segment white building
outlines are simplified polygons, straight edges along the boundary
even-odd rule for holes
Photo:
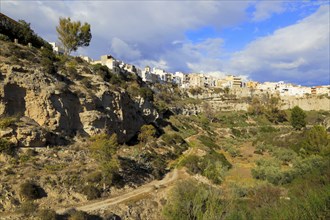
[[[330,96],[330,85],[326,86],[316,86],[315,88],[317,96],[318,95],[326,94]]]
[[[49,42],[49,43],[52,47],[53,48],[53,52],[57,54],[64,54],[65,50],[59,45],[55,42]]]
[[[85,56],[80,55],[79,57],[84,60],[88,62],[88,63],[92,63],[93,61],[93,59],[89,58],[91,57]]]

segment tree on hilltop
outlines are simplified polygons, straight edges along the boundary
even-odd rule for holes
[[[82,25],[80,21],[72,21],[69,17],[67,18],[60,18],[59,20],[59,24],[56,28],[56,30],[58,34],[58,38],[63,45],[63,46],[65,50],[65,54],[69,54],[73,51],[77,51],[78,47],[85,46],[89,46],[92,36],[90,26],[90,24],[86,23],[86,22]]]

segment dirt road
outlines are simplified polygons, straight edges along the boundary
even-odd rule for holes
[[[74,208],[78,210],[89,212],[97,210],[106,208],[110,206],[118,204],[129,200],[139,196],[148,194],[153,192],[157,190],[161,190],[171,185],[176,181],[180,179],[184,179],[190,176],[182,169],[174,169],[174,170],[170,172],[161,180],[156,180],[137,188],[132,191],[119,196],[113,197],[108,199],[96,201],[93,201],[87,204],[82,205],[73,207],[59,209],[56,211],[58,214],[62,214],[66,211],[72,208]]]
[[[157,190],[163,190],[169,186],[173,185],[177,180],[189,178],[191,176],[183,169],[179,169],[175,168],[170,172],[161,180],[156,180],[144,185],[122,195],[116,196],[111,198],[100,200],[92,201],[89,203],[82,205],[59,209],[56,211],[58,214],[62,214],[66,211],[70,209],[74,208],[78,210],[89,212],[101,209],[104,209],[111,206],[122,203],[131,199],[145,195],[149,194]],[[199,132],[196,134],[186,138],[185,141],[189,142],[196,139],[201,133],[200,129]],[[183,153],[186,155],[192,154],[195,148],[190,148]]]

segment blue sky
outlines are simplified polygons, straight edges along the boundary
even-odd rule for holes
[[[77,54],[87,55],[95,59],[104,54],[111,54],[124,61],[143,68],[146,65],[162,68],[172,72],[181,71],[186,73],[195,72],[201,72],[220,77],[228,73],[242,76],[248,79],[260,81],[284,81],[304,85],[313,85],[330,84],[329,41],[330,29],[329,1],[282,1],[278,0],[266,1],[117,1],[30,1],[0,0],[0,11],[16,20],[23,19],[31,23],[32,28],[41,36],[49,41],[57,41],[57,35],[55,30],[59,17],[70,17],[74,20],[80,20],[91,24],[93,37],[89,47],[79,49]]]

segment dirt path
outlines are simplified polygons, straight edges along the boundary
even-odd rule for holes
[[[106,208],[110,206],[116,205],[138,197],[149,194],[157,190],[164,190],[178,180],[183,179],[189,178],[191,176],[183,169],[179,169],[175,168],[170,172],[161,180],[156,180],[144,185],[137,188],[132,191],[125,193],[125,194],[106,199],[102,200],[93,201],[89,203],[82,205],[59,209],[56,212],[59,214],[61,214],[68,210],[72,208],[83,211],[89,212],[97,210]],[[198,136],[205,131],[198,129],[199,131],[198,133],[189,137],[185,139],[187,142],[196,141]],[[191,147],[190,148],[182,154],[188,155],[194,153],[195,148]]]
[[[185,170],[181,169],[174,169],[174,170],[170,172],[166,175],[164,179],[157,181],[153,181],[149,183],[137,188],[130,192],[128,192],[122,195],[102,200],[94,201],[91,202],[87,204],[65,208],[59,209],[56,211],[58,214],[62,214],[66,211],[70,209],[74,208],[78,210],[89,212],[97,210],[106,208],[117,204],[122,203],[137,197],[141,196],[146,195],[155,191],[164,189],[169,186],[170,186],[176,181],[180,179],[184,179],[189,177]]]

